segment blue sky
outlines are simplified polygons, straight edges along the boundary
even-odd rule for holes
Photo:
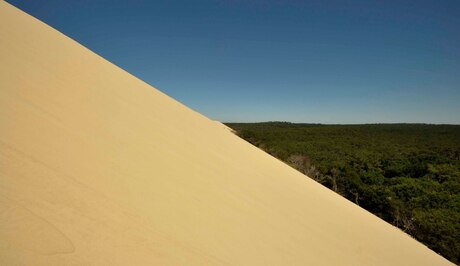
[[[460,0],[406,1],[338,0],[334,1],[258,0],[143,1],[139,0],[111,1],[64,1],[60,0],[26,1],[9,0],[8,2],[47,23],[112,62],[195,110],[215,120],[241,122],[266,121],[283,121],[317,123],[383,123],[404,122],[460,124]]]

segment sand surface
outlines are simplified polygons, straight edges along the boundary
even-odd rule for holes
[[[281,162],[237,137],[226,127],[189,109],[43,23],[0,0],[0,265],[405,265],[451,265],[446,260],[399,230],[313,181]]]

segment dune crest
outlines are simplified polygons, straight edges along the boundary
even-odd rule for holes
[[[397,229],[318,184],[281,162],[235,136],[228,128],[193,111],[107,61],[45,24],[0,0],[0,265],[319,265],[452,265],[448,261]]]

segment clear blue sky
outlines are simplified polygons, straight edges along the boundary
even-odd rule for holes
[[[143,1],[137,0],[113,1],[69,1],[55,0],[26,1],[8,0],[14,5],[56,28],[112,62],[183,103],[213,119],[223,121],[277,121],[336,123],[382,123],[395,122],[460,123],[460,0],[409,1],[335,0],[302,1],[290,0],[251,0]]]

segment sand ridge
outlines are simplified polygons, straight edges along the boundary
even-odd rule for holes
[[[399,230],[313,181],[281,162],[234,135],[228,128],[193,111],[107,61],[66,36],[5,2],[0,2],[0,264],[5,265],[450,265],[452,264]]]

